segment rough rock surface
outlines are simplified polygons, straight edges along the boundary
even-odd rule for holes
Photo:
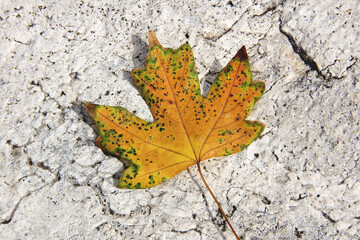
[[[131,81],[130,70],[136,67],[142,67],[147,53],[147,31],[153,29],[163,45],[175,48],[187,40],[193,48],[204,94],[219,71],[242,45],[246,45],[252,66],[254,79],[267,82],[267,90],[249,119],[263,121],[267,127],[263,136],[241,153],[220,159],[203,162],[204,174],[239,235],[245,239],[360,239],[360,116],[359,112],[360,96],[360,7],[358,1],[256,1],[141,1],[40,1],[19,1],[3,0],[0,9],[0,220],[0,239],[234,239],[207,190],[203,190],[203,185],[195,167],[191,168],[163,184],[148,190],[124,190],[116,188],[116,178],[123,169],[123,163],[104,153],[93,144],[97,134],[88,115],[81,105],[84,102],[123,106],[146,119],[151,119],[150,113]]]

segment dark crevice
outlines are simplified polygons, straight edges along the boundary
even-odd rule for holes
[[[51,173],[50,167],[45,165],[43,162],[39,162],[38,164],[37,162],[37,166],[42,169],[48,171],[50,171]]]
[[[106,196],[103,191],[100,184],[97,184],[93,186],[88,185],[94,190],[94,191],[100,202],[100,203],[103,207],[102,211],[103,211],[104,214],[109,214],[117,218],[120,217],[125,217],[126,215],[118,213],[113,209],[112,210],[110,202],[107,200]]]
[[[359,59],[357,58],[352,57],[350,60],[355,60],[353,63],[348,66],[347,65],[346,71],[348,71],[350,69],[359,62]]]
[[[310,67],[311,71],[315,71],[322,79],[327,80],[338,80],[343,78],[346,76],[334,76],[330,73],[328,74],[324,74],[323,71],[327,69],[329,67],[333,65],[334,65],[337,60],[332,64],[328,66],[321,70],[318,65],[312,57],[302,48],[301,44],[297,43],[295,39],[290,33],[285,31],[283,27],[282,19],[280,17],[280,22],[279,29],[282,34],[286,36],[292,47],[295,53],[299,55],[299,56],[308,67]],[[354,59],[356,60],[345,69],[348,70],[356,64],[358,59]],[[350,59],[352,60],[355,58]]]
[[[275,11],[279,6],[283,6],[283,5],[285,2],[285,0],[282,1],[282,2],[276,5],[269,7],[263,12],[257,15],[255,15],[253,16],[260,17],[266,15],[267,13]]]
[[[269,12],[273,11],[278,7],[276,6],[271,6],[273,7],[268,7],[263,13],[256,15],[253,16],[263,16],[267,14]]]
[[[274,150],[272,153],[272,154],[275,158],[278,163],[279,159],[279,158],[275,152]]]
[[[323,216],[327,219],[332,223],[336,223],[338,221],[336,221],[329,216],[329,215],[324,212],[321,212]]]
[[[267,205],[270,205],[271,204],[271,200],[270,200],[266,197],[264,196],[262,200],[263,203]]]
[[[202,233],[199,229],[195,228],[191,228],[193,229],[189,229],[184,231],[172,229],[171,232],[183,234],[185,234],[191,231],[197,232],[201,237]]]
[[[283,27],[282,21],[280,18],[280,23],[279,28],[280,32],[286,36],[292,47],[295,53],[297,53],[299,56],[307,66],[309,66],[311,70],[317,72],[320,77],[324,79],[326,79],[325,75],[322,73],[317,64],[312,57],[308,55],[308,54],[301,46],[301,45],[296,42],[294,37],[289,33],[284,30]]]
[[[307,196],[307,194],[306,193],[302,193],[297,196],[299,197],[291,197],[290,200],[295,201],[299,201],[306,198]]]
[[[299,230],[299,229],[295,227],[295,229],[294,233],[297,238],[302,238],[305,233],[305,231],[301,230]]]

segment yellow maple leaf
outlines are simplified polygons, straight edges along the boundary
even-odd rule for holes
[[[123,159],[129,160],[131,164],[122,175],[117,186],[121,188],[149,188],[171,178],[188,167],[210,158],[229,155],[241,151],[259,136],[264,128],[264,124],[259,122],[245,120],[252,110],[255,103],[263,94],[265,87],[263,82],[253,81],[247,54],[244,45],[238,52],[234,58],[220,72],[213,84],[207,97],[201,95],[198,77],[192,50],[188,44],[184,44],[175,50],[161,46],[154,33],[150,31],[149,36],[149,51],[145,69],[133,69],[132,77],[142,96],[149,107],[154,118],[152,123],[139,118],[122,107],[104,106],[88,103],[84,104],[94,121],[100,135],[96,142],[100,148]]]

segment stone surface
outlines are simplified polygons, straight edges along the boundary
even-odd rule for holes
[[[16,1],[4,0],[0,7],[0,104],[0,239],[233,239],[233,235],[226,225],[210,195],[204,188],[196,168],[191,168],[163,184],[151,189],[134,191],[116,188],[116,178],[125,167],[120,161],[104,153],[93,144],[97,135],[91,120],[81,104],[85,102],[122,106],[151,121],[151,115],[131,81],[130,71],[134,68],[142,67],[147,53],[147,31],[153,29],[163,45],[175,48],[188,41],[193,48],[204,95],[217,74],[242,45],[246,45],[252,66],[254,79],[266,81],[267,89],[250,118],[264,122],[267,127],[262,137],[241,153],[221,159],[212,159],[203,163],[204,174],[239,235],[245,239],[360,239],[360,143],[359,106],[360,96],[359,69],[360,45],[360,9],[358,1],[261,1],[185,1],[180,3],[168,1],[41,1]]]

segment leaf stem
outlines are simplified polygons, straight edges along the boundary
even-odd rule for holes
[[[231,229],[237,240],[240,240],[239,236],[237,234],[231,224],[224,212],[220,204],[212,191],[206,181],[202,173],[200,165],[200,162],[197,162],[198,170],[203,181],[206,187],[215,201],[219,208],[221,212],[227,223]]]

